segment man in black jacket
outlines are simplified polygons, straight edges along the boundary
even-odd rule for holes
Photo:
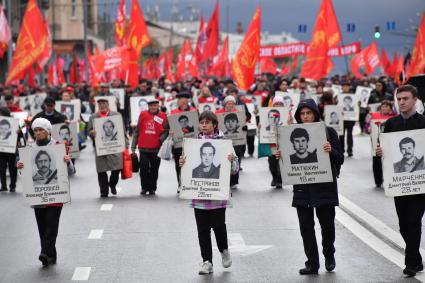
[[[410,277],[416,275],[416,273],[423,270],[422,258],[420,252],[420,248],[422,228],[422,220],[425,209],[425,194],[399,196],[394,198],[395,205],[399,221],[399,226],[400,232],[406,244],[405,253],[405,263],[406,267],[402,272]],[[398,88],[396,96],[399,105],[400,115],[386,120],[384,131],[386,133],[412,130],[425,128],[425,117],[417,112],[415,106],[417,98],[417,89],[413,86],[409,85],[405,85]],[[377,156],[382,156],[382,150],[378,144],[376,151]]]
[[[305,264],[305,268],[300,269],[299,272],[302,275],[317,274],[320,266],[318,250],[314,226],[314,210],[316,210],[316,215],[319,220],[322,232],[322,237],[323,253],[325,257],[325,266],[327,271],[332,272],[336,265],[334,256],[335,250],[334,246],[335,236],[335,208],[338,204],[337,180],[336,180],[339,168],[344,163],[344,157],[339,142],[338,135],[333,128],[326,127],[327,142],[323,145],[323,150],[329,154],[332,167],[333,182],[296,185],[293,186],[294,195],[292,204],[297,210],[301,235],[303,239],[304,250],[307,257]],[[320,122],[320,113],[316,104],[313,99],[307,99],[300,102],[294,116],[296,120],[299,124],[316,122]],[[280,151],[277,156],[280,158]]]
[[[51,97],[46,97],[43,103],[43,110],[37,114],[32,118],[32,120],[33,121],[38,118],[44,118],[48,120],[53,126],[53,124],[57,124],[64,123],[68,121],[66,116],[59,112],[55,110],[55,100]],[[31,135],[34,139],[33,131],[31,129],[32,122],[31,123],[29,129]]]

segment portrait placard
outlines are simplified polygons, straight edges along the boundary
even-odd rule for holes
[[[139,118],[141,112],[148,110],[148,102],[155,99],[156,98],[152,95],[153,96],[134,96],[130,97],[131,118],[131,124],[132,126],[136,126],[138,122],[138,118]]]
[[[357,86],[355,94],[360,102],[360,107],[365,108],[367,108],[370,95],[373,89],[369,87]]]
[[[246,123],[248,131],[249,130],[256,130],[257,128],[256,120],[256,116],[254,112],[255,110],[255,105],[251,102],[249,102],[244,105],[246,105],[248,110],[251,115],[251,119]]]
[[[42,111],[42,107],[45,99],[47,96],[47,94],[43,92],[44,93],[36,93],[33,98],[31,106],[31,116],[35,116],[37,114]]]
[[[10,153],[14,153],[16,152],[17,142],[17,131],[19,127],[19,123],[18,119],[12,117],[0,116],[0,152]]]
[[[105,99],[109,100],[108,101],[109,106],[110,110],[116,112],[117,110],[117,98],[115,96],[111,95],[107,96],[96,96],[95,99],[95,112],[97,112],[99,111],[98,104],[99,103],[97,103],[100,98]]]
[[[260,109],[260,123],[261,125],[259,139],[260,139],[260,143],[269,144],[277,142],[277,131],[276,126],[287,125],[287,123],[289,112],[287,107],[264,107]]]
[[[167,113],[170,114],[173,110],[178,108],[177,99],[172,99],[174,100],[169,100],[164,103],[165,106],[167,110]]]
[[[111,88],[110,91],[110,93],[116,97],[119,105],[119,109],[123,110],[124,109],[125,99],[125,89],[121,88]]]
[[[79,151],[78,134],[78,122],[74,121],[68,124],[64,123],[54,124],[52,126],[52,135],[53,139],[62,143],[68,142],[69,150],[68,154],[72,159],[79,157],[80,153]]]
[[[215,103],[200,103],[198,106],[199,112],[200,114],[205,111],[210,111],[214,112],[216,111],[216,107]]]
[[[234,152],[231,140],[201,139],[185,139],[183,143],[183,150],[185,158],[185,164],[181,170],[182,187],[180,193],[180,198],[185,199],[223,200],[229,199],[230,193],[230,179],[231,163],[228,159],[228,154],[234,154]]]
[[[80,99],[74,99],[68,102],[66,101],[57,101],[55,105],[55,110],[65,115],[69,121],[76,121],[80,120],[81,108],[81,104]]]
[[[292,90],[288,90],[288,92],[285,92],[277,91],[275,95],[277,96],[281,96],[283,98],[284,102],[284,106],[287,107],[289,112],[292,112],[292,115],[294,115],[300,101],[300,93],[296,92]]]
[[[31,113],[32,106],[34,102],[34,99],[35,95],[26,95],[28,96],[23,96],[19,97],[19,107],[20,107],[22,111],[27,111],[25,112]]]
[[[343,111],[342,106],[334,105],[325,105],[324,112],[324,117],[325,125],[334,128],[338,135],[343,135],[344,128],[343,127]]]
[[[241,129],[245,126],[246,116],[244,111],[238,111],[236,112],[227,112],[218,114],[217,116],[219,123],[219,129],[223,132],[225,139],[229,139],[232,140],[234,146],[241,145],[245,145],[246,143],[247,132]]]
[[[383,154],[382,158],[384,178],[384,185],[386,196],[401,196],[419,194],[425,194],[425,164],[424,160],[425,146],[425,129],[414,130],[386,133],[380,134],[380,144]]]
[[[357,96],[353,94],[339,94],[338,97],[338,105],[343,107],[343,113],[344,121],[358,121],[359,117],[359,113],[358,96]]]
[[[368,104],[368,106],[370,110],[370,112],[378,112],[380,111],[381,103],[375,103],[371,104]]]
[[[388,119],[372,119],[370,122],[371,134],[370,132],[371,144],[371,150],[372,156],[376,156],[376,148],[379,143],[381,134],[384,132],[385,121]]]
[[[66,203],[71,201],[67,165],[64,161],[64,157],[66,153],[64,144],[55,144],[41,147],[31,147],[19,148],[19,154],[21,162],[25,165],[21,172],[21,178],[23,185],[23,195],[26,201],[30,205],[44,205],[56,203]]]
[[[20,112],[11,112],[11,116],[17,119],[18,119],[19,128],[20,127],[21,127],[23,132],[25,132],[26,128],[26,127],[23,126],[26,124],[25,121],[28,117],[29,113],[30,112],[24,111]]]
[[[169,125],[173,135],[174,148],[181,148],[182,146],[183,138],[197,138],[199,129],[198,112],[196,111],[187,111],[168,116]]]
[[[261,96],[251,95],[247,95],[247,100],[250,100],[254,106],[254,109],[257,110],[258,110],[260,106],[261,108]],[[254,116],[258,116],[258,112],[257,114]]]
[[[108,117],[98,118],[94,118],[94,128],[96,132],[95,143],[97,156],[109,155],[111,154],[122,153],[125,147],[125,140],[123,122],[121,115],[106,116]]]
[[[333,93],[333,95],[334,97],[342,93],[342,87],[343,86],[339,85],[332,84],[331,89]]]
[[[327,142],[325,124],[322,122],[315,122],[317,123],[295,124],[278,127],[278,146],[281,150],[282,156],[280,160],[280,164],[282,179],[284,183],[289,185],[331,182],[333,179],[331,168],[329,153],[326,153],[323,149],[323,145]]]

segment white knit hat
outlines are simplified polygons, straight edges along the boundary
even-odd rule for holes
[[[227,95],[224,99],[223,104],[224,106],[227,102],[231,102],[236,103],[236,98],[235,100],[234,96],[230,95]]]
[[[278,103],[282,103],[283,105],[284,101],[284,100],[282,96],[276,95],[275,95],[273,99],[272,104],[274,105]]]
[[[34,130],[36,128],[41,128],[45,130],[50,134],[52,129],[52,125],[51,125],[50,121],[44,118],[38,118],[34,120],[31,126],[32,130]]]

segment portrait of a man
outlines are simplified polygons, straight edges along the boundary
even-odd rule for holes
[[[146,99],[141,98],[138,102],[139,111],[141,112],[147,110],[148,106],[147,101]]]
[[[329,117],[330,121],[329,119],[329,125],[335,125],[335,126],[339,124],[339,118],[337,112],[334,111],[330,113]]]
[[[216,148],[209,142],[205,142],[200,148],[200,152],[201,164],[192,170],[192,178],[218,179],[220,178],[220,165],[216,166],[213,164],[216,152]]]
[[[226,130],[224,133],[225,135],[230,134],[235,134],[239,133],[239,129],[240,125],[239,126],[239,121],[238,117],[236,113],[230,113],[224,117],[224,125]]]
[[[72,140],[71,133],[70,129],[68,125],[62,125],[59,129],[59,138],[61,142],[67,142],[69,146],[72,146],[73,141]]]
[[[404,137],[399,143],[399,149],[402,155],[403,156],[401,160],[393,164],[394,169],[394,173],[412,172],[421,170],[425,170],[424,156],[418,158],[415,154],[415,141],[409,137]]]
[[[353,100],[351,96],[348,95],[343,98],[343,111],[346,111],[350,112],[354,111],[353,102]]]
[[[203,111],[211,111],[212,110],[210,105],[206,104],[203,106]]]
[[[51,168],[52,162],[51,156],[49,155],[47,151],[41,150],[37,153],[37,154],[35,158],[35,164],[37,168],[37,172],[33,175],[32,180],[33,178],[33,185],[44,185],[53,184],[57,183],[57,169],[55,168]]]
[[[296,153],[290,155],[290,160],[291,164],[295,164],[312,163],[318,162],[317,156],[316,149],[310,153],[308,150],[308,146],[310,139],[308,132],[303,128],[295,128],[292,132],[290,136],[290,140]]]
[[[102,140],[103,142],[116,141],[118,140],[117,136],[118,132],[115,130],[115,126],[113,122],[109,119],[105,121],[102,126],[103,131],[102,136]]]
[[[287,95],[283,97],[284,103],[285,106],[289,108],[293,105],[293,101],[291,97],[288,95]]]
[[[367,89],[362,89],[361,94],[360,92],[360,97],[362,104],[363,104],[367,103],[369,92]]]
[[[34,98],[33,106],[35,110],[41,110],[42,108],[42,106],[44,102],[44,97],[40,95],[35,95]]]
[[[268,113],[267,115],[268,119],[268,124],[266,127],[266,131],[271,131],[276,129],[276,126],[280,124],[280,112],[276,109],[271,109]]]
[[[27,95],[23,100],[23,107],[22,107],[24,111],[30,111],[31,109],[31,102],[29,97]]]
[[[194,132],[194,128],[191,124],[190,126],[189,118],[185,115],[181,115],[178,119],[179,124],[183,133],[192,133]]]
[[[10,138],[12,132],[11,131],[11,126],[9,121],[5,120],[1,120],[0,123],[0,140],[6,140]]]
[[[74,105],[69,105],[71,104],[65,105],[67,104],[62,104],[61,107],[61,113],[65,115],[66,116],[69,121],[70,119],[70,121],[74,119]]]

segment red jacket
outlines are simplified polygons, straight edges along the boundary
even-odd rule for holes
[[[198,102],[201,103],[214,103],[216,99],[214,96],[206,97],[201,95],[201,96],[198,97]]]
[[[159,149],[161,145],[160,139],[161,135],[164,131],[164,127],[168,122],[167,117],[165,113],[160,111],[159,113],[153,114],[148,111],[144,111],[140,113],[138,124],[138,148],[140,149],[144,148],[145,149]]]

